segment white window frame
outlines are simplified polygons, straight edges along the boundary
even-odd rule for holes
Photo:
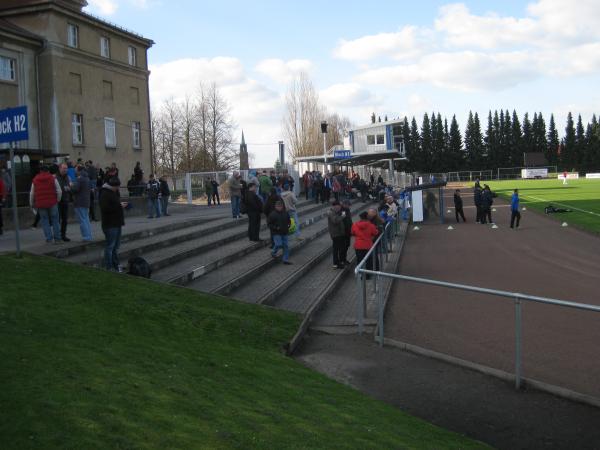
[[[376,145],[385,145],[385,135],[383,134],[377,134],[376,137]],[[379,141],[380,137],[381,139],[381,144]]]
[[[366,138],[367,145],[375,145],[376,143],[376,135],[367,135]],[[373,142],[371,143],[369,143],[370,138],[372,138]]]
[[[128,61],[130,66],[138,67],[137,66],[137,48],[129,45],[128,50]]]
[[[74,48],[79,48],[79,28],[77,25],[69,23],[68,26],[68,46]]]
[[[110,46],[110,40],[108,37],[102,36],[100,39],[100,52],[101,56],[110,59],[111,55]]]
[[[139,122],[132,122],[132,134],[133,148],[136,149],[140,149],[141,147],[141,123]]]
[[[106,117],[104,118],[105,132],[105,148],[117,148],[116,127],[116,122],[114,118]]]
[[[84,141],[83,118],[83,114],[72,113],[72,140],[73,145],[83,145]]]
[[[16,60],[8,57],[0,56],[0,80],[7,81],[16,81]]]

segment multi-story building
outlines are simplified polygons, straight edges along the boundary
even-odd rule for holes
[[[115,161],[125,177],[139,160],[148,173],[152,165],[151,128],[147,52],[154,42],[150,40],[84,12],[85,0],[0,0],[0,109],[22,105],[28,105],[30,130],[29,142],[20,143],[20,148],[31,150],[32,163],[36,155],[68,155],[73,160],[80,158],[99,163],[104,167]]]

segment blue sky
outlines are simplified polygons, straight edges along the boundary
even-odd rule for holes
[[[153,39],[157,43],[150,53],[152,101],[157,109],[169,96],[178,99],[194,93],[200,81],[217,83],[229,102],[238,127],[244,129],[257,165],[271,165],[276,156],[276,143],[282,136],[283,100],[288,82],[301,70],[308,73],[328,109],[348,116],[355,124],[367,123],[371,111],[390,116],[416,115],[419,121],[424,111],[437,111],[450,117],[454,114],[463,126],[470,109],[486,116],[489,109],[516,109],[521,116],[526,112],[542,111],[548,121],[550,113],[555,113],[559,127],[563,129],[566,113],[570,110],[588,120],[592,113],[600,113],[598,86],[600,78],[600,2],[593,0],[537,0],[529,2],[374,1],[264,1],[90,0],[88,10]],[[253,147],[252,143],[273,143]]]

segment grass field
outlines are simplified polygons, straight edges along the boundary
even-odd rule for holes
[[[301,319],[296,315],[200,294],[189,290],[67,264],[53,259],[25,256],[22,260],[0,255],[0,440],[2,448],[161,449],[230,448],[292,449],[297,448],[479,448],[483,445],[419,420],[308,369],[283,354],[281,348],[295,332]]]
[[[571,209],[573,212],[551,214],[550,217],[575,225],[596,233],[600,233],[600,180],[590,179],[568,180],[568,185],[563,185],[561,180],[549,179],[547,180],[529,180],[486,182],[500,196],[509,199],[515,188],[519,188],[522,205],[543,212],[545,207],[551,204],[557,208]]]

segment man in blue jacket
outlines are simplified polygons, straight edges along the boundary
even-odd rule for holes
[[[515,223],[516,218],[516,228],[518,228],[520,224],[521,215],[519,211],[519,204],[520,200],[519,198],[518,189],[515,189],[513,194],[511,198],[511,220],[510,227],[514,229]]]

